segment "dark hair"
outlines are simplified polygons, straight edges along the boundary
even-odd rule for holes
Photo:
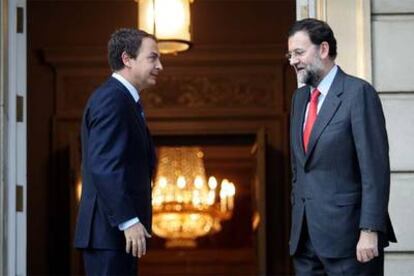
[[[144,31],[135,29],[122,28],[116,31],[112,34],[110,39],[108,43],[108,56],[109,64],[112,70],[116,71],[120,70],[124,68],[124,64],[122,60],[122,54],[124,51],[132,58],[136,58],[138,54],[143,39],[147,37],[156,40],[156,39],[153,35],[149,34]]]
[[[311,18],[307,18],[299,21],[296,21],[293,26],[289,29],[288,36],[289,37],[293,36],[296,33],[300,31],[305,31],[309,36],[312,43],[316,45],[320,45],[324,41],[329,44],[329,56],[333,59],[335,59],[337,55],[337,43],[332,30],[326,22],[319,20]]]

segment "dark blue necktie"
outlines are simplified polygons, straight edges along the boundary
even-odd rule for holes
[[[136,107],[139,115],[141,116],[145,123],[145,115],[140,101],[139,99],[136,103]]]
[[[136,101],[136,106],[138,113],[142,118],[145,125],[146,132],[149,150],[150,169],[152,174],[156,162],[155,147],[152,140],[148,127],[146,125],[145,115],[140,101],[139,99],[137,103]]]

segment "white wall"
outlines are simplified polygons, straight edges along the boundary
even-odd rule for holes
[[[385,262],[385,275],[413,275],[414,267],[414,161],[414,55],[413,47],[414,43],[414,0],[400,0],[396,1],[384,0],[372,0],[372,33],[373,81],[375,86],[380,94],[386,118],[390,147],[391,168],[392,172],[391,179],[391,192],[389,209],[396,233],[398,242],[386,249]]]

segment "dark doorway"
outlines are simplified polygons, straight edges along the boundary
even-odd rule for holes
[[[208,139],[218,142],[232,141],[224,147],[252,147],[258,130],[263,128],[267,134],[266,145],[266,194],[266,231],[268,235],[266,254],[259,259],[266,259],[268,275],[289,273],[289,258],[287,252],[289,217],[289,182],[288,123],[290,96],[296,84],[284,58],[287,30],[295,18],[295,0],[260,1],[252,0],[212,1],[195,0],[192,6],[194,46],[191,51],[175,56],[162,56],[164,71],[156,88],[142,95],[150,128],[158,143],[167,144],[170,136],[192,144],[201,136],[214,135]],[[74,214],[72,204],[77,192],[73,184],[78,182],[77,168],[79,131],[83,107],[92,91],[111,75],[107,64],[105,46],[111,33],[121,27],[136,27],[137,17],[136,1],[103,0],[93,1],[68,0],[64,1],[27,0],[28,51],[28,258],[28,275],[68,275],[78,273],[70,270],[73,264],[71,237]],[[204,140],[203,144],[213,152],[219,144]],[[243,256],[235,257],[237,263]]]

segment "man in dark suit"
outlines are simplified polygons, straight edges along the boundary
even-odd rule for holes
[[[139,100],[139,94],[142,90],[155,84],[157,76],[162,69],[158,47],[154,37],[142,31],[131,29],[121,29],[113,33],[108,44],[109,63],[113,72],[112,76],[92,94],[85,108],[82,125],[82,169],[83,187],[75,236],[75,247],[82,249],[86,273],[90,275],[137,275],[137,258],[146,254],[146,238],[150,237],[152,213],[151,202],[151,181],[155,159],[154,149]]]
[[[296,275],[383,275],[383,248],[395,239],[388,212],[388,206],[390,183],[390,174],[387,137],[384,117],[380,100],[374,88],[365,81],[346,74],[335,64],[336,53],[336,41],[330,27],[324,22],[313,19],[305,19],[294,23],[289,32],[288,46],[289,52],[287,56],[297,75],[299,82],[306,85],[295,91],[292,102],[291,119],[291,162],[293,175],[292,182],[292,221],[290,243],[290,253],[293,257]]]

